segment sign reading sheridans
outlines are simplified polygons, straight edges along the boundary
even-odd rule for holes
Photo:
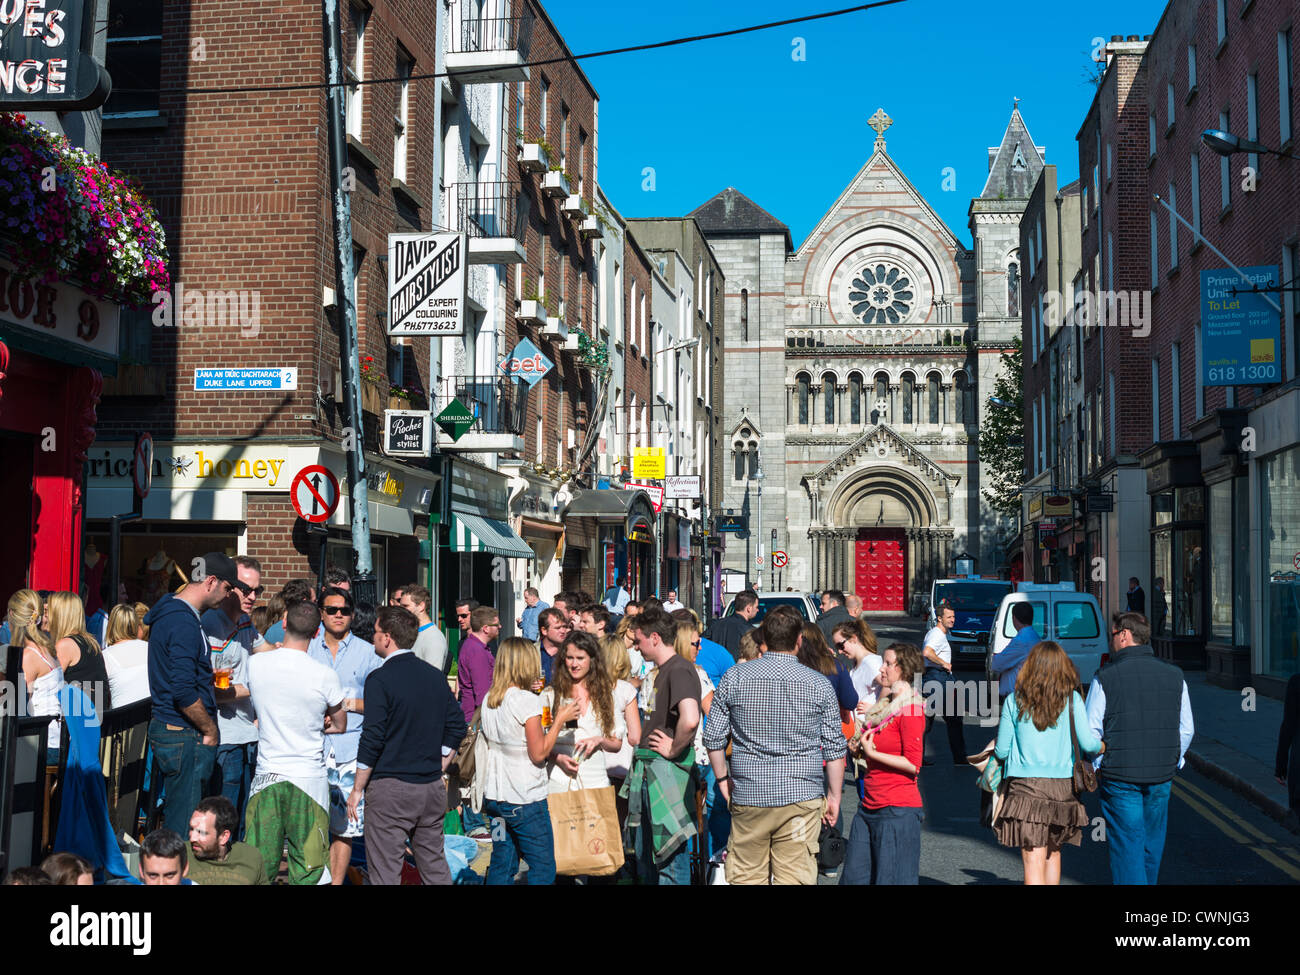
[[[111,81],[106,71],[93,57],[95,0],[0,0],[0,111],[87,110],[98,108],[106,101],[111,89]]]
[[[392,336],[428,335],[463,336],[466,298],[466,235],[457,233],[424,233],[420,234],[389,234],[388,239],[388,334]]]

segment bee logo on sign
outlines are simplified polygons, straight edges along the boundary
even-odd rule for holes
[[[463,319],[466,301],[466,235],[457,233],[435,234],[389,234],[388,287],[389,303],[388,332],[390,336],[428,335],[459,336],[464,334]]]

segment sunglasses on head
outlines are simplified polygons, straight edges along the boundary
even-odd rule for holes
[[[335,606],[331,607],[326,607],[322,610],[324,614],[333,615],[339,615],[348,616],[352,615],[353,611],[345,606]]]

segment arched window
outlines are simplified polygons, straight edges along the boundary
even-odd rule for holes
[[[798,421],[799,425],[809,425],[810,376],[806,373],[799,373],[796,379],[797,387],[796,395],[797,399]]]
[[[749,295],[748,289],[741,289],[740,315],[740,320],[742,341],[748,341]]]
[[[966,424],[967,406],[966,398],[968,394],[967,380],[964,372],[958,371],[954,377],[954,392],[955,424],[962,425]]]
[[[940,377],[938,373],[933,372],[928,375],[928,422],[937,425],[940,421]]]
[[[872,422],[877,423],[885,422],[889,419],[888,414],[889,378],[886,373],[878,372],[874,380],[874,391],[873,400],[870,406]],[[883,402],[884,408],[880,408]]]
[[[733,445],[734,463],[734,479],[738,481],[745,479],[746,465],[746,460],[744,444],[738,442]]]
[[[849,423],[856,425],[861,423],[862,376],[857,373],[852,373],[849,378]]]
[[[760,461],[758,445],[754,440],[749,443],[749,468],[748,475],[750,479],[757,479],[760,467]]]
[[[907,424],[913,423],[914,388],[915,379],[912,373],[907,372],[902,375],[901,387],[902,409],[902,423]]]
[[[1008,289],[1007,304],[1009,317],[1020,317],[1020,284],[1018,263],[1013,261],[1008,265],[1007,284]]]
[[[833,374],[828,373],[823,376],[822,389],[822,394],[824,402],[824,422],[828,425],[835,425],[835,404],[836,380]]]

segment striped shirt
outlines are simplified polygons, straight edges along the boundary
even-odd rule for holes
[[[730,768],[733,803],[746,806],[777,807],[825,797],[823,763],[845,757],[846,748],[835,691],[826,677],[799,663],[793,654],[769,653],[757,659],[735,665],[724,674],[713,698],[703,741],[708,750],[723,750],[729,737],[734,745]]]

